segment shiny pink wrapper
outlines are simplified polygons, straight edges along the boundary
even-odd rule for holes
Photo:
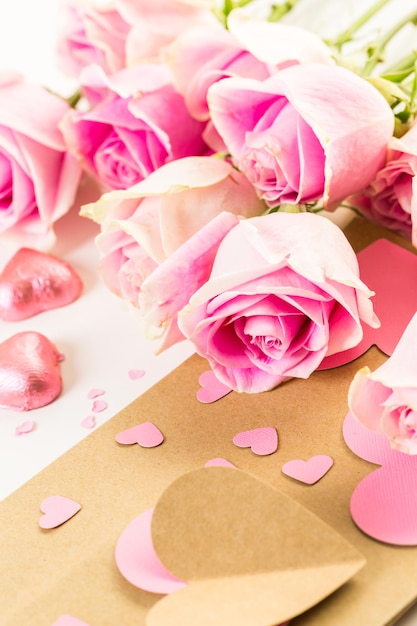
[[[41,312],[67,305],[79,297],[83,287],[82,282],[75,270],[67,263],[52,255],[28,248],[21,248],[9,261],[0,274],[0,318],[6,321],[17,321],[29,318]]]
[[[0,344],[0,407],[21,411],[27,411],[44,406],[52,402],[61,393],[62,385],[59,363],[62,358],[55,346],[47,337],[37,332],[28,331],[15,334]]]

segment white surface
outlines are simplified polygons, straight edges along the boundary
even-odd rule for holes
[[[97,257],[93,239],[97,227],[73,212],[58,224],[58,245],[53,252],[73,265],[83,280],[85,288],[82,297],[70,306],[44,313],[23,322],[15,323],[0,322],[0,342],[20,330],[32,330],[44,333],[66,357],[61,366],[64,383],[63,394],[49,406],[28,413],[0,410],[0,499],[5,497],[90,433],[80,426],[81,419],[91,414],[92,401],[86,397],[92,387],[102,387],[106,392],[103,398],[108,402],[108,410],[96,415],[98,427],[178,365],[192,353],[190,346],[184,343],[157,357],[152,354],[153,346],[144,339],[137,320],[120,301],[109,294],[94,271]],[[0,8],[0,69],[14,69],[20,71],[33,81],[39,82],[65,95],[70,95],[74,84],[60,75],[54,63],[54,37],[58,0],[13,0],[13,2],[3,2]],[[344,18],[351,17],[354,6],[362,9],[371,3],[328,0],[328,4],[346,11]],[[16,426],[31,418],[37,423],[34,432],[18,437],[14,434]],[[398,626],[417,626],[417,607],[398,622]],[[133,381],[127,376],[130,368],[144,369],[146,373],[143,378]],[[395,10],[416,6],[416,2],[391,0]],[[4,248],[0,250],[0,269],[11,256],[11,251]],[[302,0],[308,5],[317,6],[317,2]]]

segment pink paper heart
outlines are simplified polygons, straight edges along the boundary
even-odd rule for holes
[[[54,626],[89,626],[87,623],[76,618],[68,615],[62,615],[51,625]]]
[[[7,321],[16,321],[26,319],[44,311],[64,306],[78,298],[82,290],[82,283],[80,278],[69,264],[52,255],[29,248],[21,248],[10,260],[4,268],[0,275],[0,318]]]
[[[140,369],[131,369],[128,371],[128,375],[131,380],[136,380],[141,378],[145,375],[145,371]]]
[[[95,417],[90,415],[89,415],[82,420],[80,424],[83,428],[90,429],[94,428],[96,425]]]
[[[145,422],[121,432],[116,435],[116,441],[121,444],[126,445],[138,444],[142,447],[148,448],[157,447],[164,441],[164,437],[161,431],[151,422]]]
[[[199,378],[199,383],[201,386],[197,393],[197,399],[202,403],[211,403],[216,401],[225,396],[232,391],[230,387],[222,383],[217,379],[212,370],[209,370],[202,373]]]
[[[34,428],[35,424],[35,422],[31,421],[26,421],[16,427],[15,432],[16,436],[19,436],[30,433]]]
[[[81,509],[81,505],[72,499],[63,496],[56,495],[48,497],[41,502],[40,509],[44,514],[39,521],[39,526],[44,529],[51,529],[61,525],[71,518]]]
[[[108,403],[103,400],[95,400],[93,403],[92,407],[92,411],[95,412],[101,412],[107,409],[108,407]]]
[[[276,429],[272,427],[265,427],[254,429],[241,432],[234,436],[233,443],[237,446],[243,448],[250,448],[254,454],[261,455],[269,455],[275,452],[278,447],[278,435]]]
[[[186,583],[172,575],[163,565],[156,554],[152,544],[151,527],[153,509],[148,509],[137,517],[123,530],[116,544],[115,559],[118,568],[123,577],[133,585],[147,591],[162,594],[168,594],[186,586]]]
[[[316,483],[329,471],[333,464],[333,459],[327,455],[316,455],[306,461],[298,459],[291,460],[285,463],[282,467],[282,473],[289,477],[309,485]]]
[[[88,392],[87,397],[90,399],[94,399],[105,394],[105,392],[103,389],[99,388],[93,388]]]
[[[207,467],[218,466],[235,468],[236,466],[230,462],[226,459],[219,457],[215,458],[214,458],[207,461],[204,466]]]
[[[62,385],[59,363],[59,353],[49,339],[40,333],[27,331],[15,334],[0,344],[0,406],[4,408],[26,411],[45,406],[51,402],[61,393]]]

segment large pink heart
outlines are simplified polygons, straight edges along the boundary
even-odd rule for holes
[[[47,337],[39,333],[27,331],[15,334],[0,344],[0,406],[4,408],[26,411],[45,406],[54,400],[60,393],[62,389],[62,381],[60,372],[59,363],[62,357],[56,348]]]
[[[54,256],[29,248],[21,248],[10,260],[4,268],[0,275],[0,318],[6,321],[16,321],[29,318],[41,312],[66,305],[78,298],[82,290],[82,282],[78,275],[69,264]]]

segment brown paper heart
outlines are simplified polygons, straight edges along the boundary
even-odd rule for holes
[[[155,508],[152,524],[152,537],[155,550],[165,567],[174,575],[189,582],[188,586],[164,598],[149,611],[147,626],[210,626],[221,624],[232,626],[268,626],[288,620],[306,611],[340,587],[364,565],[365,559],[352,545],[316,516],[296,502],[250,475],[239,470],[220,467],[202,468],[184,475],[174,482],[162,495]]]
[[[52,255],[29,248],[21,248],[9,261],[0,274],[0,318],[6,321],[16,321],[26,319],[41,312],[64,306],[78,298],[82,290],[82,284],[81,280],[73,268],[67,263]]]
[[[62,389],[62,381],[59,364],[62,357],[56,348],[49,339],[40,333],[28,331],[15,334],[0,344],[0,407],[23,411],[35,409],[50,403],[59,395]]]

